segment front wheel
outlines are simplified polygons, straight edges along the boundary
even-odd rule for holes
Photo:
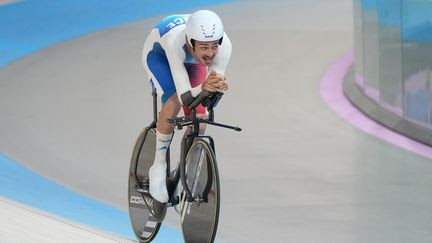
[[[185,159],[185,173],[186,183],[195,201],[188,202],[183,191],[180,203],[182,228],[184,239],[186,243],[210,243],[214,242],[218,225],[220,204],[220,190],[218,170],[214,152],[209,143],[201,139],[197,139],[192,145]]]

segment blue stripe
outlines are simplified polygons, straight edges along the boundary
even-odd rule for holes
[[[142,19],[211,5],[231,2],[234,0],[178,0],[176,1],[166,0],[74,0],[30,0],[11,4],[0,7],[0,67],[4,66],[16,59],[22,57],[40,49],[68,39],[107,28]]]
[[[111,232],[124,237],[135,239],[130,223],[129,214],[125,211],[120,210],[103,203],[96,201],[64,187],[50,180],[38,175],[0,154],[0,195],[31,206],[38,209],[49,212],[70,220],[82,223],[107,232]],[[154,242],[182,242],[182,235],[177,230],[163,226]]]

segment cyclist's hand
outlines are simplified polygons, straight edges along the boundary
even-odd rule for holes
[[[221,74],[217,74],[217,77],[219,81],[216,86],[217,86],[217,91],[223,93],[228,90],[229,87],[228,82],[225,76]]]
[[[216,71],[212,70],[207,79],[202,85],[202,89],[212,92],[218,92],[223,93],[228,90],[228,83],[225,76],[221,74],[218,74]]]

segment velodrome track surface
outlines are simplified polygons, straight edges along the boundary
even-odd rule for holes
[[[278,1],[240,0],[233,3],[212,7],[222,17],[233,44],[233,57],[227,73],[232,88],[224,97],[216,112],[216,120],[238,125],[244,129],[241,134],[212,127],[207,131],[215,138],[222,183],[222,208],[217,242],[431,242],[430,225],[432,216],[430,191],[432,164],[430,160],[383,141],[363,132],[340,118],[320,97],[320,80],[329,66],[353,48],[352,1],[333,0],[325,1]],[[138,131],[152,120],[150,89],[140,62],[141,48],[149,30],[161,17],[126,24],[60,43],[18,60],[0,70],[0,112],[4,119],[0,127],[0,152],[36,172],[85,195],[123,210],[127,210],[127,175],[131,150]],[[168,226],[175,227],[179,221],[172,211],[167,219]]]

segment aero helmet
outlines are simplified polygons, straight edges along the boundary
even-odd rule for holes
[[[221,44],[221,42],[224,34],[223,25],[221,20],[216,13],[208,10],[200,10],[193,13],[188,19],[186,26],[186,30],[187,40],[190,45],[194,47],[193,40],[202,41],[214,41],[219,40]]]

